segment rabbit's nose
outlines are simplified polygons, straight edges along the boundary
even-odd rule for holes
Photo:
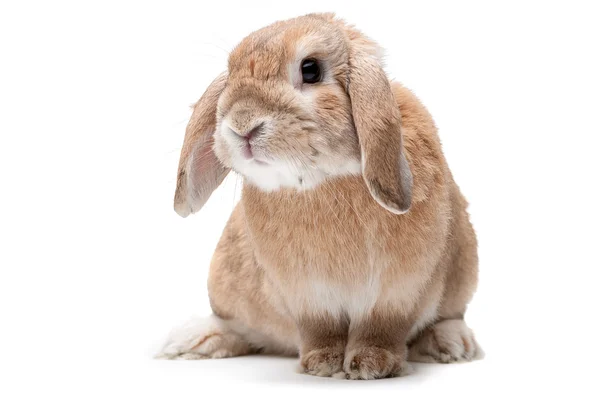
[[[249,141],[254,137],[255,137],[261,134],[264,130],[264,122],[263,124],[262,122],[257,125],[251,129],[244,132],[238,132],[239,135],[245,138]]]

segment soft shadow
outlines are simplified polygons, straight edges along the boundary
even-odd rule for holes
[[[282,384],[302,386],[333,388],[344,388],[348,387],[357,388],[364,388],[377,386],[384,387],[392,385],[400,385],[416,387],[431,380],[431,376],[440,371],[440,367],[449,366],[453,365],[411,363],[414,372],[406,376],[366,381],[364,380],[350,380],[327,377],[319,377],[305,374],[301,371],[298,358],[284,358],[276,356],[259,355],[261,356],[245,357],[250,358],[254,361],[260,357],[260,365],[262,372],[257,375],[256,381],[271,384]]]

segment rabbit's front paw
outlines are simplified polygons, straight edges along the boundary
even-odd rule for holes
[[[371,346],[361,347],[351,350],[347,355],[344,364],[344,370],[348,379],[361,379],[366,380],[397,376],[405,374],[410,371],[409,366],[404,360],[401,355],[397,355],[388,350],[382,348]]]
[[[329,377],[337,373],[342,371],[344,356],[343,348],[333,347],[325,347],[327,348],[314,349],[301,356],[301,365],[305,373],[312,375],[324,377]]]

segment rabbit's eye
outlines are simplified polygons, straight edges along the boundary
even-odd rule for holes
[[[319,82],[321,79],[321,71],[318,62],[314,59],[309,58],[302,61],[301,68],[303,81],[304,83],[313,84]]]

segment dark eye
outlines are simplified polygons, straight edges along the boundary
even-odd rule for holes
[[[313,84],[319,82],[321,79],[321,72],[320,67],[316,59],[309,58],[302,61],[301,68],[303,80],[304,83]]]

